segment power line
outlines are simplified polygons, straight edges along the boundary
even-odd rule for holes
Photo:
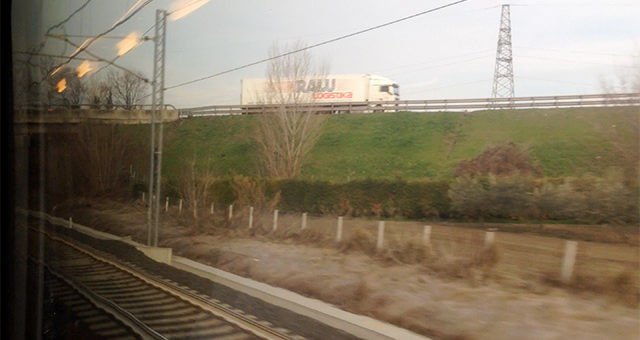
[[[95,41],[111,32],[121,25],[126,22],[130,19],[141,10],[154,0],[146,0],[145,2],[133,11],[129,10],[130,14],[122,18],[111,26],[110,28],[94,37],[84,41],[68,58],[66,61],[58,65],[51,70],[50,69],[50,73],[58,69],[67,64],[73,60],[75,56],[84,51],[95,42]]]
[[[327,40],[305,47],[285,53],[250,63],[210,75],[181,83],[164,88],[167,90],[184,86],[212,78],[239,70],[290,55],[321,46],[342,40],[371,31],[404,21],[440,10],[465,2],[470,0],[459,0],[444,5],[427,10],[404,17],[358,31]]]
[[[99,61],[104,62],[108,64],[124,71],[133,75],[138,78],[147,83],[149,82],[149,80],[141,76],[137,73],[133,71],[114,63],[114,62],[110,61],[99,56],[91,52],[87,49],[85,48],[83,52],[88,54],[93,57],[98,59]],[[62,40],[63,40],[67,43],[77,48],[80,46],[72,42],[67,38],[63,38]]]
[[[122,55],[119,55],[111,59],[109,63],[101,67],[93,73],[94,76],[110,65],[112,63],[119,59]],[[181,7],[170,12],[168,12],[168,15],[184,9],[185,8],[194,4],[201,1],[207,1],[205,0],[195,0],[193,1],[188,3]],[[156,25],[155,22],[140,36],[145,37],[152,30],[154,29]],[[134,48],[141,44],[141,40]],[[150,40],[154,39],[155,38],[151,38]]]
[[[104,65],[94,72],[91,74],[94,75],[94,76],[110,65],[112,63],[113,63],[121,57],[123,55],[117,55],[117,56],[112,59],[111,59],[109,63]],[[154,27],[155,29],[155,23],[145,31],[142,35],[142,36],[146,36]],[[138,44],[139,45],[141,42],[138,43]]]
[[[398,72],[394,73],[391,73],[390,77],[396,76],[397,75],[404,74],[417,71],[421,71],[429,69],[445,67],[459,64],[464,63],[465,63],[476,60],[485,59],[488,57],[493,56],[490,54],[485,54],[480,56],[471,58],[464,59],[448,63],[434,65],[430,65],[423,67],[416,68],[408,70]]]
[[[516,78],[524,79],[554,83],[562,83],[567,84],[578,85],[586,87],[592,87],[595,85],[585,83],[569,81],[567,80],[557,80],[541,78],[537,77],[523,76],[516,76]]]
[[[77,9],[68,16],[68,17],[56,24],[51,26],[47,31],[46,34],[50,33],[53,29],[57,28],[65,24],[74,16],[79,12],[85,8],[92,0],[88,0],[84,3]]]
[[[616,64],[611,64],[595,62],[583,61],[575,60],[571,60],[559,58],[534,56],[520,55],[518,53],[518,58],[520,58],[546,60],[562,62],[574,64],[589,64],[594,65],[611,66],[629,68],[634,68],[636,67],[632,65]]]
[[[394,66],[395,67],[381,69],[380,71],[388,72],[401,69],[407,68],[414,69],[410,67],[427,65],[436,62],[445,61],[449,61],[455,59],[461,58],[466,56],[479,55],[481,54],[484,55],[490,51],[493,51],[493,49],[481,49],[483,50],[478,50],[471,52],[463,53],[461,54],[444,57],[425,59],[421,62]],[[404,72],[403,70],[398,72]]]
[[[197,3],[204,1],[210,1],[208,0],[194,0],[190,2],[181,7],[168,12],[167,13],[168,16],[175,13],[180,11]]]
[[[37,53],[41,52],[45,45],[49,37],[47,35],[53,31],[54,29],[62,26],[67,23],[70,19],[85,8],[92,0],[87,0],[78,8],[71,13],[71,14],[61,21],[49,27],[45,33],[45,39],[40,43],[38,47],[34,49],[36,53]],[[30,58],[29,61],[30,63]]]
[[[55,55],[51,54],[34,52],[20,51],[15,51],[12,53],[17,54],[21,54],[33,56],[39,56],[55,58],[61,58],[63,59],[68,57],[64,55]],[[78,57],[74,58],[80,60],[84,60],[98,62],[101,60],[90,58]]]
[[[568,50],[553,48],[530,47],[522,46],[514,46],[514,48],[519,49],[539,50],[556,52],[567,53],[577,54],[600,55],[606,56],[623,57],[639,57],[639,55],[628,54],[630,55],[612,53],[604,52],[582,51],[578,50]]]
[[[89,35],[80,35],[64,34],[62,35],[50,35],[50,36],[58,38],[65,38],[63,37],[72,38],[91,38],[95,36]],[[101,38],[106,39],[117,39],[119,40],[127,38],[126,36],[104,36]],[[150,38],[143,35],[140,40],[150,39]]]
[[[423,88],[417,87],[415,89],[411,90],[403,91],[411,93],[432,90],[436,90],[446,88],[455,87],[473,84],[483,82],[488,82],[491,80],[487,79],[479,79],[473,81],[457,83],[440,86]]]

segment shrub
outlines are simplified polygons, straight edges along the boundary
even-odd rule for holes
[[[455,172],[455,177],[464,176],[486,176],[490,175],[503,176],[521,175],[528,176],[538,176],[542,175],[542,169],[530,158],[527,148],[522,148],[511,142],[506,144],[496,146],[489,148],[473,159],[461,161],[456,167]]]
[[[576,178],[568,178],[557,185],[545,180],[540,187],[533,192],[536,217],[546,219],[568,219],[588,223],[637,224],[640,220],[638,207],[639,201],[638,190],[624,186],[624,179],[615,172],[611,172],[602,178],[590,176]]]
[[[473,178],[466,176],[457,178],[452,184],[448,192],[448,195],[451,201],[451,208],[459,216],[474,219],[486,216],[488,209],[486,202],[488,194],[488,183],[487,183],[479,178]]]
[[[448,183],[444,182],[408,182],[399,180],[391,181],[382,180],[378,181],[371,180],[355,181],[337,184],[319,181],[287,180],[274,183],[282,193],[281,209],[292,211],[305,211],[318,214],[329,214],[348,215],[356,217],[362,216],[419,218],[430,217],[447,217],[449,209],[449,199],[447,195]]]
[[[514,176],[506,177],[498,177],[494,176],[473,178],[466,175],[465,177],[457,178],[449,190],[449,196],[451,200],[452,210],[456,212],[458,216],[475,219],[480,218],[496,218],[521,219],[529,217],[532,204],[532,192],[534,187],[532,179],[528,177],[518,177]]]

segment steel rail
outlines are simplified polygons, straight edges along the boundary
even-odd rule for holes
[[[266,339],[289,339],[287,335],[263,325],[258,322],[219,304],[213,302],[174,285],[165,282],[148,274],[144,274],[127,265],[113,261],[98,255],[84,247],[72,243],[62,238],[51,235],[49,232],[37,230],[52,240],[62,243],[92,258],[97,261],[110,265],[160,290],[200,309],[210,313],[241,329],[249,332],[259,337]]]
[[[99,309],[111,315],[128,327],[135,333],[139,335],[143,339],[167,339],[130,313],[116,304],[93,292],[83,284],[70,280],[47,264],[37,259],[31,257],[32,261],[39,263],[45,267],[51,274],[69,286],[79,294],[86,298],[89,302]],[[36,228],[30,228],[33,230],[38,231]]]

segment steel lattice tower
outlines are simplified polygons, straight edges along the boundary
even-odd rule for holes
[[[502,5],[501,18],[498,41],[492,93],[492,98],[507,98],[514,97],[513,59],[512,56],[511,30],[510,17],[510,9],[509,5]]]
[[[160,209],[162,154],[163,138],[164,103],[165,69],[166,26],[167,12],[163,10],[157,10],[156,14],[154,44],[154,52],[152,94],[151,135],[149,188],[148,229],[147,245],[152,246],[157,246],[158,242],[159,228],[159,213]]]

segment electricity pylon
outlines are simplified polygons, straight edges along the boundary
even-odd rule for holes
[[[502,5],[502,9],[497,50],[492,93],[492,98],[509,98],[514,97],[513,59],[512,56],[511,30],[510,15],[510,9],[509,5]]]

